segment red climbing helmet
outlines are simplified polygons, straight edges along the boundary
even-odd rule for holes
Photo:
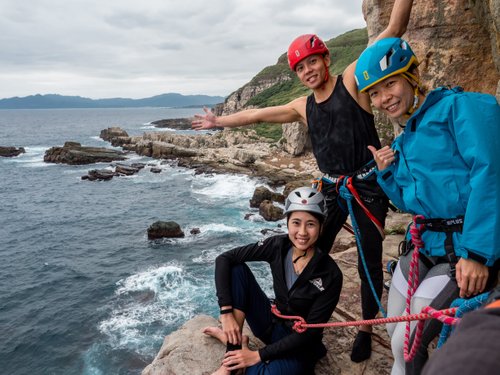
[[[318,54],[324,55],[329,53],[329,51],[325,44],[317,35],[313,34],[306,34],[298,37],[289,45],[287,56],[289,65],[292,71],[295,71],[295,68],[298,63],[305,58],[311,55]]]

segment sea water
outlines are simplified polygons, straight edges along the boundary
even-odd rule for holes
[[[25,147],[26,153],[14,158],[0,158],[0,374],[83,374],[87,375],[138,374],[154,357],[160,348],[164,337],[197,314],[217,315],[218,309],[213,280],[215,257],[223,251],[261,239],[263,228],[276,228],[280,223],[267,223],[248,205],[254,189],[263,182],[243,175],[225,174],[196,174],[191,170],[150,158],[129,154],[127,162],[148,163],[147,167],[134,176],[116,177],[103,183],[80,180],[91,169],[111,168],[108,163],[77,166],[44,163],[43,156],[48,147],[61,146],[67,141],[76,141],[85,146],[112,147],[99,138],[100,130],[119,125],[131,135],[157,130],[150,123],[155,120],[191,116],[202,109],[128,108],[111,109],[0,110],[0,146]],[[146,234],[147,228],[156,220],[177,221],[185,234],[184,238],[149,241]],[[268,269],[263,265],[252,268],[268,293],[270,288]],[[150,173],[150,167],[161,167],[161,174]],[[199,227],[199,235],[189,232]],[[247,213],[253,213],[249,220],[244,218]],[[188,134],[194,131],[186,130],[177,133]]]

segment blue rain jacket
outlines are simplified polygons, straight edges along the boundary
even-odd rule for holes
[[[453,233],[454,246],[457,256],[477,260],[490,267],[500,256],[500,107],[493,95],[465,92],[459,87],[453,89],[439,88],[429,93],[421,107],[410,117],[403,133],[396,138],[392,146],[396,153],[396,161],[389,167],[382,171],[377,171],[377,180],[392,202],[401,210],[429,218],[453,218],[464,215],[464,227],[462,233]],[[421,251],[428,256],[445,256],[444,243],[446,233],[426,231],[421,235],[426,247]]]

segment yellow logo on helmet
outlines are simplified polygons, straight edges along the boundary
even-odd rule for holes
[[[365,79],[365,80],[369,80],[370,78],[368,72],[365,70],[363,73],[363,75]]]

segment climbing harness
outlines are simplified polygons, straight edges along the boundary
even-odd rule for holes
[[[355,217],[352,205],[352,201],[354,198],[369,219],[370,219],[377,229],[383,240],[385,235],[383,226],[375,216],[369,211],[353,184],[353,178],[363,180],[374,172],[376,166],[373,159],[352,176],[341,175],[335,176],[325,175],[318,179],[314,180],[312,186],[320,192],[323,188],[323,183],[334,185],[340,197],[346,201],[349,214],[351,218],[352,227],[347,230],[355,236],[359,254],[367,280],[374,298],[383,316],[386,317],[387,315],[377,294],[370,275],[364,254],[361,242],[361,233]]]
[[[446,233],[445,246],[446,257],[447,261],[450,265],[451,277],[455,279],[456,269],[456,265],[458,261],[454,251],[452,232],[461,232],[463,227],[463,217],[459,217],[451,219],[427,219],[421,215],[415,215],[413,219],[413,223],[410,228],[411,240],[414,246],[408,276],[408,288],[406,302],[405,314],[409,315],[411,311],[411,300],[419,284],[419,261],[420,249],[424,249],[424,243],[422,239],[422,233],[426,230]],[[419,347],[423,330],[423,322],[417,325],[414,341],[410,349],[410,338],[411,334],[410,323],[408,320],[405,329],[404,354],[405,362],[409,362],[415,357],[418,346]]]

